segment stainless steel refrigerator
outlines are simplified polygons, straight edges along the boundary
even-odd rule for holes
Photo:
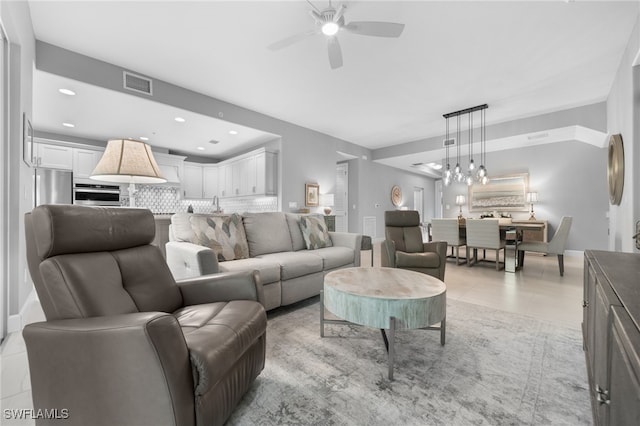
[[[39,168],[35,170],[34,180],[35,200],[35,206],[43,204],[73,204],[73,175],[72,171],[52,169]]]

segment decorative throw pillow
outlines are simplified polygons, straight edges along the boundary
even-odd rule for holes
[[[332,242],[325,222],[323,216],[302,216],[300,220],[300,226],[307,249],[312,250],[332,246]]]
[[[249,250],[244,227],[242,221],[242,217],[235,213],[228,216],[214,216],[198,214],[191,215],[190,220],[194,236],[193,237],[192,243],[211,248],[216,254],[218,261],[226,261],[238,259],[244,259],[249,257]]]

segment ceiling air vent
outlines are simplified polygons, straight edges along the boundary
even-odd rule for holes
[[[447,139],[443,140],[443,147],[451,146],[455,146],[456,144],[456,139],[454,138],[449,138],[451,139]]]
[[[152,80],[123,70],[123,81],[125,89],[149,95],[152,95]]]

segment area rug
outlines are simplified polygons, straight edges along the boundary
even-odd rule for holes
[[[404,330],[396,334],[396,359],[393,382],[387,379],[387,355],[379,330],[353,325],[326,325],[324,339],[319,336],[319,298],[314,299],[270,312],[267,333],[267,355],[265,368],[229,419],[228,425],[586,425],[592,423],[584,356],[580,332],[529,317],[448,299],[446,346],[440,346],[438,331]]]

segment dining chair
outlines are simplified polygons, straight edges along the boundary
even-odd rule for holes
[[[557,229],[550,242],[525,242],[518,244],[517,248],[518,252],[518,258],[520,267],[524,267],[524,255],[526,251],[557,255],[560,274],[560,276],[564,276],[564,252],[566,243],[572,223],[572,216],[563,216]]]
[[[451,247],[451,255],[446,258],[453,258],[454,247],[455,249],[455,258],[458,265],[466,263],[465,259],[460,263],[459,256],[459,248],[466,245],[466,239],[460,236],[460,230],[458,220],[455,218],[447,219],[441,218],[443,219],[432,219],[431,223],[432,241],[443,241],[447,243],[448,247]]]
[[[503,260],[505,256],[505,241],[500,239],[499,219],[466,219],[466,231],[467,263],[469,267],[478,262],[477,255],[477,249],[483,249],[483,261],[488,261],[485,255],[487,249],[496,251],[496,270],[500,270],[500,263],[504,266],[504,262],[499,262],[499,252],[503,249]],[[469,256],[472,248],[473,250],[473,264]]]

